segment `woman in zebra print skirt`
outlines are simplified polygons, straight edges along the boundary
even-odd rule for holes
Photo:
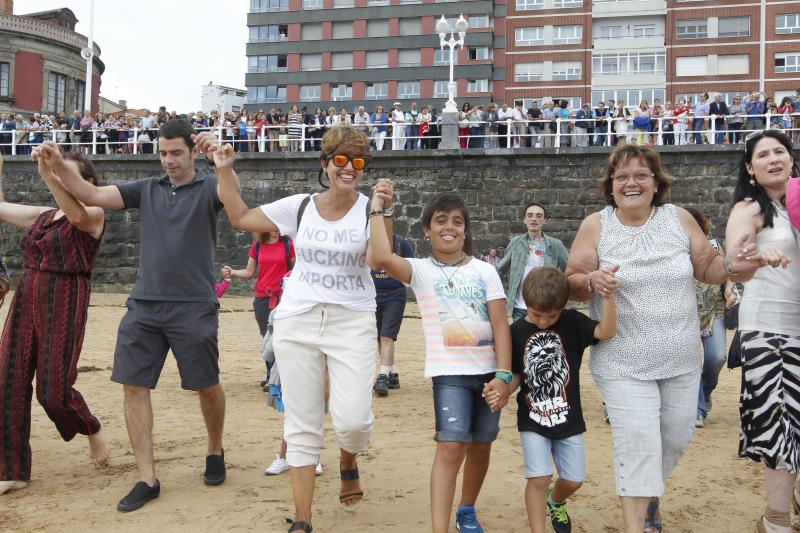
[[[741,428],[739,455],[764,463],[764,484],[768,506],[756,526],[756,533],[791,532],[790,505],[798,512],[798,493],[793,492],[797,470],[800,466],[800,251],[795,230],[790,225],[785,206],[785,191],[789,176],[799,175],[789,139],[779,131],[765,129],[747,137],[734,196],[734,205],[727,225],[726,241],[736,242],[745,235],[754,235],[757,252],[750,268],[730,273],[732,281],[746,282],[739,313],[743,369],[740,409]],[[783,268],[759,268],[765,266]]]

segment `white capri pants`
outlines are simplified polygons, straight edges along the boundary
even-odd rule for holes
[[[353,311],[334,304],[318,304],[311,310],[302,314],[275,320],[273,343],[280,375],[285,410],[284,425],[284,437],[287,442],[287,460],[291,467],[316,466],[323,446],[324,392],[324,378],[326,363],[330,379],[330,399],[329,406],[338,447],[350,453],[359,453],[367,448],[374,422],[372,410],[372,383],[374,375],[377,332],[375,313],[371,311]]]
[[[700,373],[699,368],[698,371],[669,378],[652,381],[643,381],[632,379],[609,380],[593,377],[604,398],[612,431],[617,495],[627,497],[660,497],[663,493],[665,483],[690,443],[694,429]]]

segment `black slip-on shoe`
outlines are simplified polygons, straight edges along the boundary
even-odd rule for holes
[[[124,498],[120,500],[117,506],[117,510],[121,512],[130,512],[138,509],[142,507],[149,501],[159,497],[160,491],[160,483],[157,479],[153,488],[143,481],[137,482],[133,488]]]
[[[226,479],[226,469],[224,459],[224,450],[221,455],[210,455],[206,457],[206,468],[204,474],[204,482],[206,485],[213,486],[221,485]]]

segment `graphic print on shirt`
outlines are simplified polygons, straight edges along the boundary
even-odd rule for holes
[[[440,276],[434,282],[434,289],[439,311],[439,316],[445,346],[457,347],[462,346],[480,346],[493,344],[493,336],[486,301],[486,288],[481,277],[475,273],[466,273],[456,272],[450,280]]]
[[[524,364],[525,382],[529,389],[526,400],[529,410],[529,417],[535,422],[546,427],[553,427],[565,422],[569,409],[566,389],[570,379],[570,372],[566,356],[560,336],[552,331],[544,330],[530,336],[525,344],[524,357]]]

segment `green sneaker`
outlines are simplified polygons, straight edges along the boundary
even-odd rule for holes
[[[551,494],[553,489],[551,486],[548,491],[547,500],[547,505],[551,520],[552,527],[555,533],[571,533],[571,521],[567,511],[567,504],[564,502],[558,504],[552,503]]]

